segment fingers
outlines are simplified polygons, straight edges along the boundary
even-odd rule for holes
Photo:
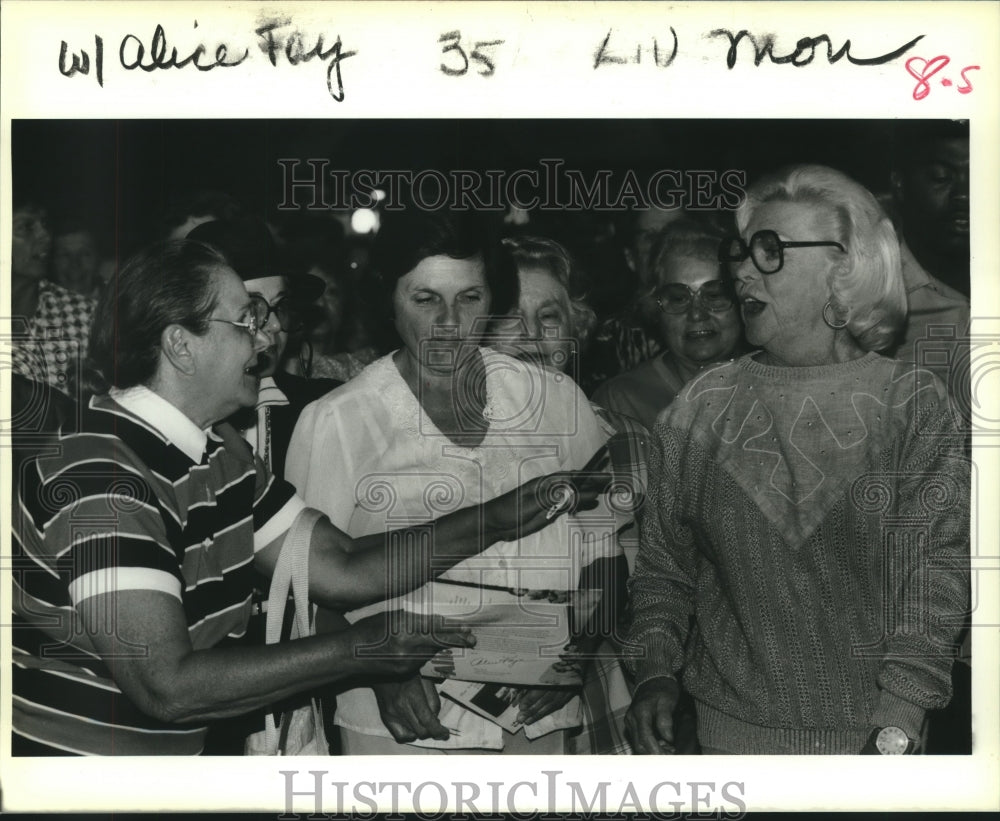
[[[419,738],[434,738],[445,741],[449,736],[449,732],[440,722],[437,716],[440,706],[440,701],[433,684],[420,678],[415,686],[407,689],[405,707],[409,712],[411,724],[415,729]],[[429,699],[427,690],[428,686],[433,696],[433,700]]]
[[[413,728],[395,719],[390,718],[383,714],[382,719],[383,723],[390,732],[394,740],[398,743],[408,743],[417,740],[418,736]]]
[[[672,715],[672,710],[668,707],[660,706],[655,715],[655,722],[656,730],[660,739],[660,746],[669,748],[669,752],[673,753],[674,735]]]
[[[446,621],[439,615],[429,616],[425,614],[403,611],[394,611],[389,616],[391,629],[398,640],[416,655],[434,655],[440,648],[455,647],[474,647],[476,640],[470,627]]]
[[[455,666],[455,659],[454,655],[450,649],[446,648],[435,655],[431,662],[435,673],[444,678],[451,678],[455,676],[456,667]]]
[[[605,470],[603,471],[593,471],[584,473],[579,471],[566,474],[569,480],[579,493],[587,495],[598,494],[604,491],[613,479],[613,474],[609,471]]]
[[[434,738],[445,741],[449,736],[449,732],[440,722],[437,716],[440,706],[440,699],[433,684],[420,677],[416,677],[401,682],[382,685],[375,688],[380,713],[383,723],[398,743],[405,743],[419,739]]]
[[[658,695],[648,698],[641,698],[634,700],[626,716],[626,729],[636,754],[674,754],[673,733],[670,705]]]
[[[553,474],[546,478],[547,482],[543,489],[544,495],[553,501],[546,511],[546,518],[550,520],[563,513],[591,509],[597,506],[601,494],[607,489],[613,478],[611,472],[577,472]]]
[[[572,475],[571,481],[576,493],[574,510],[587,510],[596,507],[600,498],[611,482],[613,477],[610,472],[601,472],[584,474],[578,473]]]
[[[526,725],[530,725],[561,708],[573,698],[575,691],[567,689],[534,688],[523,690],[519,702],[519,708],[518,721]]]
[[[429,631],[436,643],[442,647],[473,647],[476,643],[476,638],[470,627],[451,621],[446,622],[441,615],[433,615],[429,620]]]
[[[464,627],[459,629],[455,628],[449,628],[433,634],[432,638],[434,643],[441,647],[474,647],[476,643],[476,636],[472,633],[471,628]]]
[[[649,715],[635,709],[635,704],[626,717],[626,728],[635,753],[644,755],[659,754],[661,750],[650,719]]]
[[[451,648],[470,648],[475,646],[476,640],[469,627],[458,624],[445,624],[442,617],[398,610],[371,616],[356,623],[353,627],[364,639],[356,645],[357,655],[365,657],[381,672],[393,675],[411,675],[444,650],[451,652]],[[444,658],[440,667],[451,668],[454,662],[453,658]]]
[[[425,701],[435,718],[440,711],[441,703],[436,685],[431,681],[425,678],[421,677],[421,681],[423,688]]]

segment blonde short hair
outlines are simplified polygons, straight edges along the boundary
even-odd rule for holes
[[[881,351],[892,345],[905,320],[907,304],[900,259],[899,242],[891,221],[875,198],[867,189],[837,170],[819,165],[800,165],[787,168],[754,183],[747,191],[747,198],[736,212],[737,225],[743,233],[756,209],[768,202],[783,201],[814,205],[818,208],[817,222],[826,232],[819,238],[838,241],[846,249],[846,255],[833,252],[838,262],[831,275],[832,304],[838,316],[846,317],[848,331],[862,348],[869,351]]]
[[[554,240],[536,236],[517,236],[503,239],[503,243],[518,269],[534,265],[549,271],[567,291],[571,313],[571,334],[575,337],[581,349],[585,347],[596,325],[596,313],[589,304],[583,279],[572,257],[566,248]]]

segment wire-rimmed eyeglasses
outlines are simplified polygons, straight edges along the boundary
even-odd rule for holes
[[[247,311],[247,321],[238,321],[221,318],[210,317],[207,321],[225,323],[244,330],[250,335],[251,339],[255,339],[258,332],[263,329],[259,322],[257,317],[252,308]]]
[[[254,294],[250,296],[250,305],[247,311],[247,318],[244,322],[212,317],[209,321],[223,322],[245,330],[251,337],[255,337],[258,332],[264,330],[272,314],[276,316],[282,330],[286,332],[300,331],[304,324],[299,312],[291,301],[285,296],[272,305],[262,295]]]
[[[764,274],[772,274],[778,272],[784,266],[784,248],[795,248],[829,246],[838,248],[843,253],[846,249],[837,241],[782,241],[774,230],[765,229],[754,233],[748,245],[740,236],[722,240],[719,251],[719,261],[723,263],[739,263],[750,257],[757,270]]]

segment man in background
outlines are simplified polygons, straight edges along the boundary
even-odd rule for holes
[[[66,394],[72,394],[83,357],[86,351],[95,304],[93,300],[46,279],[52,242],[47,213],[42,207],[25,203],[14,208],[11,253],[11,291],[13,371],[31,381],[48,385]]]
[[[970,316],[970,267],[969,152],[967,124],[947,120],[899,124],[894,137],[894,167],[891,173],[892,205],[901,241],[901,258],[908,305],[908,321],[894,356],[935,372],[946,384],[962,412],[968,414],[970,402],[968,333]]]

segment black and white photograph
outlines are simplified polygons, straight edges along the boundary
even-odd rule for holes
[[[996,684],[996,648],[982,652],[996,600],[993,493],[996,456],[997,293],[980,180],[998,175],[976,140],[997,106],[852,113],[852,107],[800,115],[792,103],[748,108],[581,114],[576,103],[518,117],[452,107],[273,116],[247,95],[247,115],[195,116],[175,88],[176,110],[55,115],[5,100],[4,311],[4,590],[10,601],[1,749],[17,773],[61,772],[69,759],[146,779],[162,755],[182,775],[194,756],[227,781],[252,772],[274,783],[267,808],[320,807],[320,771],[329,772],[325,811],[525,808],[665,811],[666,802],[733,815],[774,805],[751,790],[771,755],[818,779],[825,763],[878,780],[865,756],[907,755],[920,772],[972,770],[995,750],[980,682]],[[598,603],[551,652],[551,666],[528,685],[479,671],[469,681],[491,681],[472,709],[451,697],[431,659],[460,659],[476,645],[475,630],[430,596],[436,579],[453,584],[463,613],[522,590],[562,603],[586,592]],[[240,65],[233,46],[179,47],[143,33],[62,45],[62,81],[113,86],[113,70],[167,71]],[[906,63],[906,96],[973,98],[981,67],[940,61],[897,29],[869,48],[860,37],[844,51]],[[311,62],[334,105],[352,89],[350,37],[314,41],[257,15],[257,60]],[[502,72],[509,38],[472,41],[442,28],[433,67],[443,79]],[[668,67],[669,34],[626,54],[608,34],[591,68]],[[523,624],[514,618],[502,643],[504,670],[537,660],[529,595]],[[536,786],[532,799],[485,787],[484,754],[500,780]],[[366,755],[409,780],[389,797],[372,777]],[[568,663],[582,680],[558,688]]]

